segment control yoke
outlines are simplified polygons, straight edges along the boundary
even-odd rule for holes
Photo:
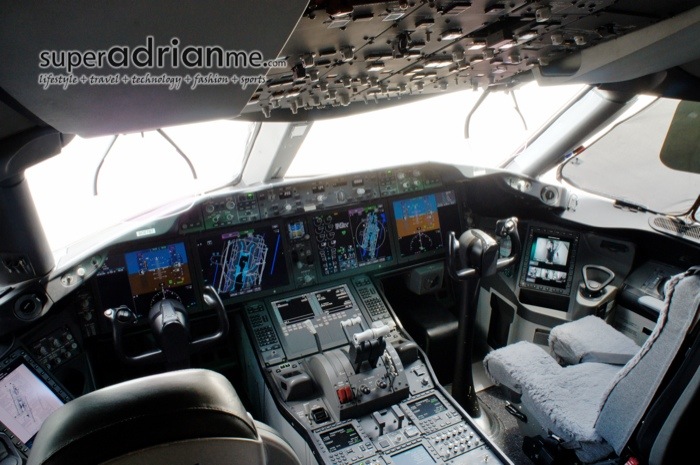
[[[448,272],[451,278],[461,283],[461,291],[458,326],[458,339],[452,395],[459,404],[463,406],[472,419],[480,417],[481,413],[475,391],[472,370],[472,355],[476,316],[480,283],[480,279],[494,275],[500,270],[515,263],[521,251],[521,246],[518,231],[518,218],[512,217],[497,221],[495,231],[501,241],[510,240],[510,256],[499,258],[499,244],[493,237],[477,229],[466,230],[457,241],[454,231],[449,232],[447,252]]]
[[[154,304],[150,310],[148,316],[151,327],[160,348],[134,356],[126,354],[123,344],[123,332],[127,327],[135,325],[138,319],[135,313],[125,305],[105,311],[105,315],[110,319],[112,325],[114,346],[119,357],[124,363],[137,364],[165,361],[169,370],[189,367],[191,353],[209,346],[227,336],[229,329],[229,323],[224,304],[218,294],[212,286],[206,286],[203,293],[204,301],[208,308],[215,308],[218,319],[218,326],[215,332],[195,340],[191,340],[187,312],[181,302],[173,299],[164,299]]]

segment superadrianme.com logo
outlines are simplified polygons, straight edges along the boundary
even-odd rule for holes
[[[107,49],[91,50],[42,50],[39,54],[39,69],[48,71],[39,73],[38,82],[45,90],[55,85],[66,88],[78,85],[154,85],[165,86],[172,91],[182,88],[195,89],[200,86],[215,85],[235,85],[245,88],[249,85],[258,85],[265,82],[264,74],[239,74],[238,70],[250,70],[287,67],[287,62],[283,59],[266,60],[260,51],[231,50],[217,45],[185,45],[175,36],[166,44],[157,46],[154,36],[147,36],[144,44],[135,47],[115,45]],[[169,70],[182,70],[182,74],[173,72],[164,72],[165,67]],[[217,72],[207,71],[216,68]]]

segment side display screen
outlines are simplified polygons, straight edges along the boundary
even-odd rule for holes
[[[453,190],[440,193],[430,194],[412,198],[394,201],[393,210],[399,244],[400,257],[407,257],[426,253],[443,249],[446,233],[450,230],[459,230],[458,212],[456,198]]]
[[[379,204],[314,216],[313,223],[323,275],[330,275],[368,265],[392,260],[392,255],[388,231],[387,218],[383,205]]]
[[[274,224],[269,226],[252,229],[229,231],[201,238],[197,241],[197,249],[202,270],[204,284],[213,286],[223,299],[261,291],[289,284],[289,280],[282,242],[282,234],[278,225]]]
[[[195,307],[197,303],[192,283],[190,266],[184,242],[174,243],[120,253],[111,254],[97,274],[98,289],[104,308],[110,308],[125,305],[130,306],[139,317],[146,316],[153,304],[165,298],[178,300],[187,308]],[[131,294],[127,295],[129,289]]]
[[[533,228],[528,233],[526,245],[523,251],[525,258],[520,280],[521,287],[566,294],[570,291],[573,275],[575,257],[578,241],[578,236],[570,233]]]
[[[35,362],[31,361],[24,355],[16,351],[10,356],[10,360],[5,359],[3,368],[0,372],[0,421],[6,432],[10,437],[14,436],[27,446],[31,448],[35,436],[43,423],[50,415],[70,399],[64,392],[60,394],[49,386],[50,380],[47,373],[41,376],[34,370],[38,368]]]

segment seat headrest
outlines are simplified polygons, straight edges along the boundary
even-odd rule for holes
[[[253,421],[244,408],[234,388],[224,376],[212,371],[200,369],[188,369],[135,379],[95,391],[71,401],[52,414],[43,424],[34,442],[27,465],[49,465],[89,463],[94,464],[140,449],[170,442],[213,437],[256,439],[258,435]]]

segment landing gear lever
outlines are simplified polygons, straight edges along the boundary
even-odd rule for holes
[[[451,278],[459,282],[461,289],[458,325],[458,340],[455,371],[452,386],[452,395],[473,419],[481,418],[481,411],[475,391],[472,369],[472,357],[476,315],[481,278],[488,277],[496,274],[498,270],[505,268],[515,263],[520,252],[520,241],[517,227],[519,219],[513,217],[497,221],[495,234],[503,240],[509,239],[512,245],[510,256],[498,258],[499,250],[498,242],[491,236],[478,229],[466,230],[457,241],[454,231],[449,233],[447,252],[448,272]]]

